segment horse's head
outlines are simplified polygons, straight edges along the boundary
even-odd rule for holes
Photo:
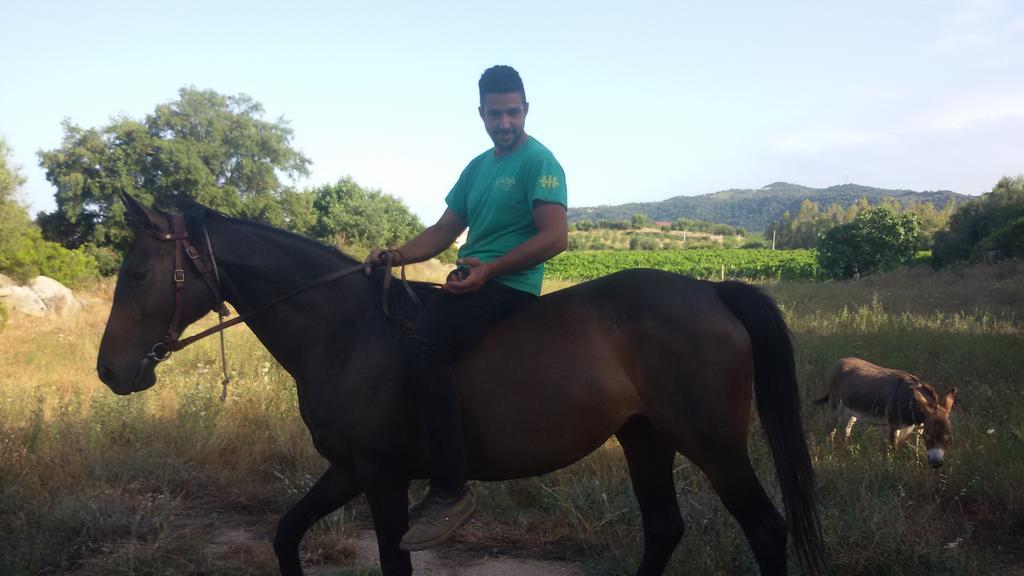
[[[167,343],[176,340],[181,330],[204,315],[219,303],[210,287],[202,280],[192,256],[196,250],[189,247],[184,228],[184,219],[178,215],[176,225],[172,215],[143,205],[126,194],[121,198],[127,210],[126,217],[135,232],[135,237],[119,271],[111,312],[101,341],[97,363],[98,377],[116,393],[125,395],[147,389],[156,383],[155,365],[170,354]]]
[[[949,449],[952,437],[952,430],[950,416],[956,398],[956,388],[952,388],[944,397],[940,398],[934,388],[929,384],[922,382],[912,390],[913,398],[925,415],[924,426],[924,435],[928,461],[932,467],[938,467],[943,464],[945,454]]]

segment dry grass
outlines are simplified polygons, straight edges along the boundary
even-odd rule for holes
[[[109,282],[91,288],[83,313],[61,320],[14,317],[0,334],[0,532],[0,574],[276,574],[270,543],[276,518],[306,490],[324,467],[298,415],[294,385],[244,327],[228,331],[228,346],[234,381],[228,403],[219,403],[218,346],[214,338],[194,345],[160,368],[161,384],[144,394],[117,398],[95,379],[94,363],[112,288]],[[1024,379],[1019,372],[1024,349],[1021,327],[1024,275],[1012,265],[936,272],[920,268],[853,282],[826,284],[776,284],[767,287],[783,306],[795,333],[799,376],[805,401],[820,395],[823,371],[839,356],[854,355],[913,371],[944,388],[959,385],[954,449],[942,471],[928,470],[913,445],[891,456],[878,429],[858,428],[850,446],[830,446],[823,433],[825,413],[805,405],[807,431],[818,474],[828,552],[835,574],[994,574],[1024,567],[1024,550],[1019,539],[1024,523]],[[577,465],[540,478],[479,486],[483,508],[455,545],[458,552],[478,556],[496,548],[527,556],[563,559],[584,563],[592,574],[633,573],[641,551],[638,515],[620,451],[613,441]],[[680,458],[675,474],[688,531],[668,573],[732,574],[757,572],[743,537],[696,468]],[[369,524],[361,499],[325,520],[306,539],[303,549],[307,566],[345,564],[351,556],[345,538]],[[764,445],[757,434],[750,448],[761,478],[774,494],[774,477]],[[449,267],[429,264],[409,271],[414,279],[442,280]]]

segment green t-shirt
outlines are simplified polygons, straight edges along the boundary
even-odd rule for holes
[[[492,148],[472,160],[463,171],[458,181],[445,199],[448,207],[468,222],[468,239],[459,251],[459,258],[474,257],[486,262],[497,259],[538,233],[533,218],[534,202],[539,201],[558,203],[567,207],[567,196],[564,171],[551,152],[534,138],[527,136],[527,140],[510,155],[496,158]],[[539,295],[543,278],[544,264],[539,264],[495,279],[513,288]]]

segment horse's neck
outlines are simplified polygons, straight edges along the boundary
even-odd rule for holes
[[[366,311],[374,309],[369,285],[363,274],[357,273],[332,282],[330,290],[322,287],[297,294],[257,314],[246,322],[252,331],[279,363],[301,383],[309,366],[323,362],[315,355],[325,353],[344,356],[353,343],[351,337],[366,332],[359,324],[372,320]],[[318,277],[356,263],[344,257],[333,258],[314,247],[267,230],[230,221],[215,221],[208,225],[222,279],[225,299],[240,313],[251,311]],[[341,324],[353,324],[347,330],[338,331]]]

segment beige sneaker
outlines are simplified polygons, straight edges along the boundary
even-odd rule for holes
[[[428,489],[428,491],[418,500],[410,505],[408,510],[410,523],[416,521],[422,514],[427,504],[431,499],[436,497],[436,495],[432,490]]]
[[[403,537],[400,543],[400,548],[407,551],[419,551],[438,545],[448,540],[460,526],[466,522],[475,508],[475,498],[470,489],[466,488],[462,495],[445,499],[429,491],[422,501],[422,512],[420,518]]]

